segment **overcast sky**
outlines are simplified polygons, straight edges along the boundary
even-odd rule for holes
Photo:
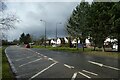
[[[8,6],[7,10],[8,12],[14,14],[19,17],[21,21],[15,25],[16,27],[15,31],[14,29],[13,29],[7,32],[8,38],[10,40],[18,39],[21,33],[22,35],[23,31],[25,33],[29,33],[35,36],[39,36],[44,35],[45,27],[45,23],[40,21],[41,18],[42,20],[46,21],[46,25],[47,37],[50,38],[54,38],[55,36],[56,23],[62,22],[61,23],[63,24],[57,24],[58,30],[58,37],[62,37],[67,36],[67,33],[65,31],[65,24],[67,21],[73,10],[79,3],[80,2],[7,2],[7,8]]]
[[[15,24],[16,28],[6,32],[9,41],[16,39],[19,39],[20,36],[23,32],[26,33],[32,34],[34,36],[39,37],[44,35],[45,33],[45,23],[40,21],[41,19],[45,21],[46,21],[46,26],[47,38],[55,38],[55,36],[56,24],[57,24],[57,28],[58,32],[58,37],[62,37],[67,36],[67,33],[65,27],[66,23],[70,16],[73,10],[80,2],[80,0],[64,0],[63,2],[60,0],[56,0],[58,2],[55,2],[55,0],[51,0],[52,1],[46,2],[49,0],[40,0],[42,1],[34,0],[35,1],[27,0],[23,0],[22,2],[18,0],[16,0],[16,2],[12,0],[10,0],[6,3],[7,7],[7,13],[14,14],[21,20],[20,23],[17,23]],[[92,0],[85,0],[90,2]],[[63,24],[58,24],[56,23],[61,23],[60,22]]]

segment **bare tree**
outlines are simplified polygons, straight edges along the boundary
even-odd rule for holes
[[[15,23],[20,21],[16,15],[9,13],[6,12],[7,8],[7,6],[5,2],[6,1],[1,0],[3,1],[0,1],[0,33],[2,36],[2,38],[0,37],[2,39],[4,39],[3,33],[5,36],[4,32],[11,29],[15,29]]]
[[[13,14],[9,14],[4,11],[7,9],[7,5],[4,3],[6,2],[0,1],[0,15],[1,13],[0,20],[0,30],[10,30],[11,28],[15,28],[14,24],[16,23],[14,22],[19,22],[19,20],[17,16]]]

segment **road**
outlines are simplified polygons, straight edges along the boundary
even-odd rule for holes
[[[115,59],[111,58],[102,57],[90,56],[82,54],[73,54],[66,52],[52,51],[45,49],[37,49],[33,48],[29,49],[17,46],[11,46],[7,48],[6,51],[5,51],[10,63],[12,67],[12,69],[16,76],[18,80],[21,79],[32,80],[40,78],[65,78],[69,80],[75,80],[78,78],[93,79],[100,78],[116,78],[116,80],[119,76],[120,68],[118,67],[118,63],[120,60]],[[115,79],[111,79],[113,80]]]

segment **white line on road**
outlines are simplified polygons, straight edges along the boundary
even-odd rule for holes
[[[85,70],[81,70],[84,72],[97,76],[98,74]]]
[[[80,74],[84,76],[86,76],[84,77],[91,79],[89,78],[92,78],[87,75],[81,72],[77,72]]]
[[[36,77],[48,69],[55,65],[57,63],[54,63],[52,64],[46,68],[36,74],[29,79],[30,80]]]
[[[88,62],[99,66],[108,68],[116,70],[120,70],[120,69],[113,67],[102,64],[97,62],[89,61]]]
[[[33,61],[31,61],[27,63],[23,64],[18,67],[21,67],[27,65],[31,63],[36,62],[42,59],[42,58],[38,59],[37,59]]]
[[[66,67],[71,69],[75,67],[71,66],[70,66],[66,64],[63,65],[66,66]]]
[[[116,70],[120,70],[120,69],[113,67],[105,65],[102,65],[105,67]]]
[[[73,75],[71,80],[74,80],[76,77],[77,76],[77,72],[76,71]]]
[[[29,56],[29,57],[18,59],[14,61],[19,61],[27,58],[36,57],[34,56]]]
[[[45,55],[41,54],[39,55],[43,56]]]
[[[91,61],[87,61],[90,63],[97,65],[102,67],[103,65],[103,64]]]
[[[59,62],[51,58],[48,58],[48,60],[50,60],[56,63],[57,63]]]
[[[47,59],[53,61],[53,59],[51,58],[49,58]]]
[[[37,54],[39,53],[37,52],[36,52]]]
[[[47,58],[47,56],[43,56],[46,58]]]
[[[5,54],[8,60],[8,62],[9,62],[13,72],[16,73],[17,73],[17,71],[14,65],[11,60],[7,54],[8,52],[7,53],[8,46],[5,50]]]

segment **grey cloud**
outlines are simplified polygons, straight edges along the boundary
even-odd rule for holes
[[[11,40],[12,40],[16,38],[18,39],[19,35],[23,32],[32,34],[36,36],[44,35],[44,32],[45,26],[44,22],[40,22],[40,19],[42,19],[46,21],[47,37],[50,38],[54,38],[55,36],[55,32],[56,24],[57,22],[61,22],[63,24],[58,24],[58,36],[61,37],[65,36],[67,35],[65,31],[65,27],[64,27],[67,20],[71,14],[73,9],[77,6],[78,2],[50,2],[52,3],[46,2],[47,3],[43,2],[38,2],[40,3],[33,2],[35,3],[15,3],[17,4],[13,3],[8,3],[9,10],[10,10],[14,9],[12,10],[16,11],[16,15],[19,16],[19,17],[22,21],[16,25],[17,29],[13,31],[15,35],[11,38],[11,34],[14,34],[10,31],[8,31],[10,41]]]

